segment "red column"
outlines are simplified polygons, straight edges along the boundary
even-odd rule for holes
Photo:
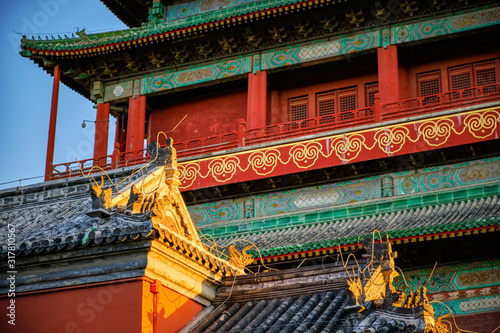
[[[394,45],[390,45],[385,48],[378,48],[378,80],[380,96],[382,104],[385,104],[399,101],[399,77],[398,64],[397,47]]]
[[[249,73],[248,78],[248,86],[247,109],[247,128],[252,129],[266,126],[267,104],[267,71],[258,71],[255,73]]]
[[[129,98],[129,106],[127,127],[126,146],[126,152],[141,150],[144,148],[145,122],[146,106],[146,96],[135,96]]]
[[[50,119],[49,124],[49,128],[47,150],[46,160],[45,175],[45,181],[49,180],[52,173],[53,159],[54,154],[55,136],[57,115],[58,99],[59,90],[60,74],[60,69],[57,63],[54,68],[54,75],[52,97]]]
[[[93,156],[94,160],[94,165],[102,165],[106,164],[106,160],[101,158],[107,155],[108,131],[109,125],[110,103],[98,103],[97,108],[95,128],[94,154]]]
[[[126,151],[125,150],[126,144],[126,131],[125,114],[120,114],[120,116],[118,116],[116,120],[115,141],[115,148],[118,143],[118,149],[122,152]]]

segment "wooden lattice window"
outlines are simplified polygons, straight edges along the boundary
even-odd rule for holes
[[[356,89],[344,89],[346,90],[339,91],[339,96],[340,112],[341,112],[340,116],[340,120],[354,119],[354,114],[351,112],[345,112],[348,111],[355,110],[357,107]]]
[[[356,91],[355,89],[351,89],[349,90],[341,91],[339,92],[339,96],[340,112],[351,111],[349,110],[354,110],[357,108]]]
[[[317,111],[319,117],[323,116],[330,115],[335,113],[336,97],[336,92],[328,92],[330,93],[325,93],[317,95]]]
[[[332,115],[330,117],[322,118],[321,123],[326,123],[335,121],[335,114],[338,114],[338,120],[352,119],[354,117],[352,113],[346,111],[355,110],[357,107],[357,95],[356,88],[348,88],[350,89],[345,89],[323,93],[317,95],[317,115],[321,117]]]
[[[423,99],[422,103],[425,105],[428,104],[439,103],[439,96],[429,96],[429,95],[433,95],[441,93],[440,70],[435,71],[419,74],[417,75],[418,89],[418,93],[420,97],[428,96],[427,98]]]
[[[417,75],[418,87],[418,94],[422,97],[437,94],[441,92],[440,75],[440,70],[419,74]]]
[[[464,65],[466,66],[461,66],[449,69],[449,83],[451,91],[460,90],[470,88],[472,85],[472,65]],[[468,97],[472,95],[472,90],[467,90],[462,93],[462,97]],[[450,96],[454,99],[460,98],[460,93],[454,93]]]
[[[497,79],[498,61],[491,61],[477,64],[474,64],[474,77],[476,85],[477,86],[492,85],[497,83]],[[484,89],[484,93],[492,93],[497,91],[497,85],[493,86],[489,86]]]
[[[375,94],[379,92],[378,83],[371,83],[373,84],[368,84],[365,86],[366,106],[370,107],[373,106],[374,106],[375,100]]]
[[[449,77],[450,89],[451,91],[464,89],[472,87],[472,65],[465,65],[467,66],[462,66],[450,69],[449,72]]]
[[[493,84],[497,83],[497,67],[495,61],[490,61],[492,62],[487,62],[474,65],[475,79],[477,87],[478,86]]]
[[[289,99],[289,106],[290,120],[292,121],[296,121],[303,120],[308,118],[308,100],[307,96],[303,96],[305,97],[301,97]]]
[[[497,83],[497,74],[498,68],[497,61],[482,62],[484,63],[469,64],[449,69],[449,73],[450,91],[470,88],[474,86],[478,86],[491,85]],[[462,93],[463,98],[464,97],[472,96],[473,92],[471,89]],[[486,92],[492,92],[496,91],[496,87],[487,87]],[[459,94],[458,93],[454,96],[458,98]]]

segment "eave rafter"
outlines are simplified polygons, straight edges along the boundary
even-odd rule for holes
[[[95,34],[80,33],[78,38],[54,38],[44,40],[24,37],[21,44],[23,56],[30,58],[46,70],[50,72],[53,63],[59,63],[63,71],[62,81],[89,99],[93,80],[110,80],[166,68],[173,69],[202,64],[212,61],[305,42],[351,35],[366,29],[372,29],[411,20],[415,17],[438,17],[457,10],[465,11],[474,9],[464,7],[463,1],[451,0],[444,6],[429,4],[401,6],[397,11],[397,16],[390,13],[395,10],[384,1],[373,3],[355,3],[350,1],[338,3],[333,0],[278,0],[267,3],[260,1],[251,2],[251,6],[232,7],[216,12],[211,12],[157,24],[143,24],[143,26],[120,31]],[[492,1],[484,0],[479,5],[486,6]]]

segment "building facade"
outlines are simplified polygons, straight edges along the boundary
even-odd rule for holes
[[[37,306],[38,298],[64,305],[65,295],[82,293],[82,303],[93,288],[131,287],[127,294],[100,293],[115,297],[117,309],[95,305],[93,315],[80,308],[93,325],[101,325],[98,308],[108,308],[127,332],[128,322],[120,319],[120,305],[130,309],[130,320],[144,331],[219,330],[237,331],[238,322],[250,324],[249,312],[258,316],[257,302],[274,302],[259,292],[245,299],[249,281],[235,276],[228,248],[253,256],[246,269],[273,290],[294,280],[303,289],[283,292],[291,297],[290,309],[314,302],[314,297],[299,302],[299,294],[318,292],[317,304],[341,302],[345,308],[353,300],[338,291],[318,288],[321,267],[332,264],[338,274],[331,285],[347,280],[338,266],[345,258],[363,260],[361,246],[364,239],[385,237],[400,257],[395,260],[401,274],[394,283],[400,291],[414,295],[424,285],[436,318],[452,312],[450,331],[492,332],[497,327],[500,314],[500,270],[496,238],[499,230],[500,158],[500,8],[495,1],[315,1],[165,1],[102,1],[130,29],[93,35],[80,30],[75,37],[44,40],[23,36],[21,53],[53,76],[55,89],[60,81],[97,104],[94,158],[53,166],[49,144],[45,183],[0,192],[3,220],[24,229],[33,220],[36,233],[25,233],[16,250],[27,256],[23,265],[45,271],[38,258],[57,263],[37,284],[30,273],[23,274],[20,299]],[[114,216],[99,225],[88,215],[90,198],[83,195],[93,187],[81,172],[103,178],[103,184],[111,186],[110,198],[135,192],[119,183],[124,179],[137,185],[152,175],[151,155],[155,161],[159,151],[145,149],[145,143],[169,144],[172,137],[178,160],[178,205],[183,202],[201,238],[194,249],[219,249],[217,262],[194,273],[178,268],[178,278],[154,271],[170,261],[162,256],[171,249],[171,258],[183,252],[178,266],[201,267],[206,264],[196,252],[167,242],[161,232],[170,222],[156,226],[147,219]],[[332,310],[331,324],[314,319],[281,329],[290,330],[357,331],[362,323],[375,325],[376,316],[353,315]],[[82,280],[57,272],[75,258],[88,260],[78,272],[100,271]],[[295,315],[309,318],[309,312],[281,317],[265,303],[258,303],[280,326],[292,322]],[[114,152],[106,152],[109,116],[117,117]],[[154,295],[164,289],[162,328],[157,326]],[[137,273],[131,274],[126,253],[138,250]],[[202,274],[192,280],[201,289],[190,293],[181,275]],[[85,323],[70,320],[72,303],[67,314],[70,330],[85,329]],[[158,203],[137,191],[143,208]],[[116,237],[103,248],[103,229]],[[233,321],[219,317],[225,303]],[[154,252],[163,253],[158,262],[144,260]],[[116,274],[106,268],[109,262],[117,262]],[[237,285],[235,294],[226,291],[228,284]],[[271,323],[254,329],[279,329]],[[53,105],[50,119],[55,119],[58,105]],[[133,310],[142,296],[142,311]],[[34,217],[40,214],[50,216],[43,222]],[[74,238],[63,242],[64,232]],[[121,294],[130,301],[117,301]],[[94,237],[88,244],[83,237]],[[140,209],[131,215],[147,212]]]

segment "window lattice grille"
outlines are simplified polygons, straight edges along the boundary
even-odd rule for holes
[[[469,88],[472,86],[472,82],[470,73],[461,73],[463,74],[452,75],[451,78],[451,90],[459,90]]]
[[[319,108],[318,109],[319,116],[323,116],[333,114],[335,111],[335,100],[331,99],[333,100],[329,100],[321,101],[318,103]]]
[[[375,94],[379,92],[378,83],[371,83],[373,84],[368,84],[365,86],[366,106],[369,107],[374,106],[375,96]]]
[[[492,84],[496,83],[496,70],[495,68],[492,68],[488,69],[476,70],[476,75],[477,85],[479,86]]]
[[[296,121],[306,119],[308,118],[308,112],[307,97],[303,97],[299,98],[291,99],[289,102],[290,113],[290,117],[291,121]]]
[[[437,79],[432,79],[419,82],[420,92],[420,96],[427,96],[440,93],[440,90],[439,79],[435,78]]]
[[[355,110],[356,108],[356,95],[351,95],[349,96],[341,97],[340,100],[340,112],[350,111],[351,110]]]

